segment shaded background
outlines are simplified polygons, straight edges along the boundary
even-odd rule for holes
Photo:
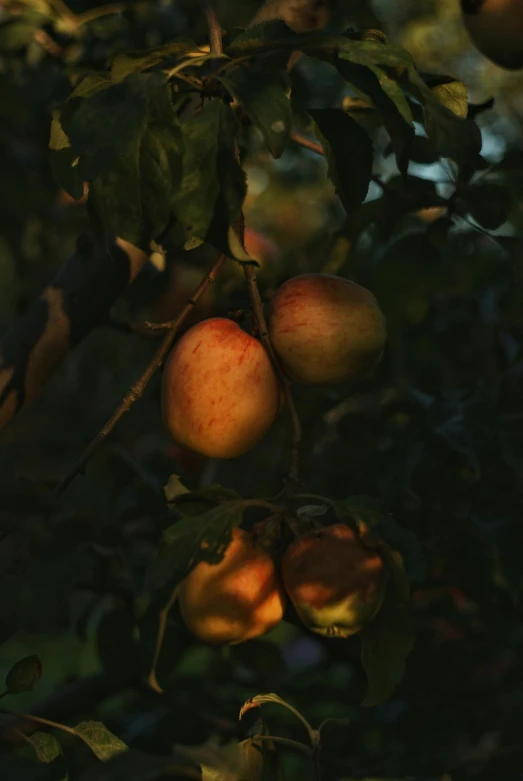
[[[143,595],[143,573],[162,528],[161,489],[173,472],[191,488],[218,482],[248,497],[275,493],[285,473],[288,431],[284,416],[248,456],[228,462],[207,462],[177,447],[164,433],[160,416],[158,376],[64,496],[59,513],[49,506],[44,487],[64,475],[147,364],[156,342],[110,328],[98,328],[69,356],[39,399],[2,432],[0,488],[0,674],[25,655],[38,654],[45,670],[36,692],[18,697],[15,706],[68,722],[97,717],[131,746],[157,754],[169,752],[173,744],[196,745],[216,736],[225,741],[245,733],[236,720],[241,702],[259,692],[274,691],[300,708],[313,724],[329,717],[349,717],[349,727],[331,726],[325,731],[325,778],[521,779],[523,710],[522,625],[523,478],[522,397],[523,283],[521,269],[523,75],[502,71],[472,49],[453,0],[376,0],[372,8],[354,2],[356,21],[372,25],[375,12],[392,41],[409,49],[422,72],[448,74],[465,80],[472,104],[494,97],[494,107],[476,116],[483,133],[483,153],[492,165],[480,181],[504,187],[479,197],[473,214],[460,208],[452,164],[423,159],[410,166],[408,184],[400,182],[385,132],[365,119],[376,146],[375,177],[367,200],[385,199],[377,219],[356,229],[346,217],[328,179],[324,159],[295,145],[274,162],[255,133],[249,136],[247,226],[257,233],[261,288],[267,301],[279,283],[302,271],[325,271],[357,280],[374,291],[388,319],[389,345],[376,374],[353,386],[295,389],[305,433],[304,478],[309,492],[338,498],[366,493],[380,499],[397,521],[417,535],[426,558],[426,574],[413,588],[419,637],[395,696],[381,707],[361,709],[366,684],[357,641],[323,640],[286,621],[266,637],[235,648],[210,649],[187,635],[175,612],[169,625],[159,673],[165,697],[150,692],[140,679],[150,661],[163,594],[150,602]],[[54,53],[34,39],[35,27],[26,26],[14,38],[0,34],[0,319],[4,330],[29,306],[73,250],[77,235],[88,227],[85,205],[73,203],[53,181],[46,154],[51,110],[70,93],[67,65],[102,68],[108,57],[123,50],[153,47],[187,32],[203,43],[206,31],[195,2],[134,2],[123,14],[94,21],[79,39],[51,30]],[[114,317],[126,322],[173,317],[211,260],[206,250],[184,252],[173,235],[165,262],[150,263],[114,308]],[[303,58],[292,77],[296,106],[350,105],[351,94],[328,67]],[[249,305],[242,277],[232,264],[195,314],[202,317]],[[224,0],[216,6],[225,30],[246,26],[259,4]],[[449,198],[453,211],[397,208],[400,201],[426,192]],[[272,733],[301,739],[300,726],[275,707],[265,713]],[[81,745],[65,740],[72,778],[91,761]],[[287,757],[290,779],[310,772],[299,758]],[[92,6],[70,2],[77,13]]]

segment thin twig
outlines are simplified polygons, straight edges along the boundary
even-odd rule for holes
[[[0,712],[12,716],[16,716],[20,719],[24,719],[32,721],[36,723],[66,732],[74,736],[79,736],[75,729],[54,721],[27,713],[19,714],[13,711],[2,709]]]
[[[159,613],[159,624],[153,661],[151,667],[147,680],[150,687],[159,694],[163,694],[163,690],[159,684],[157,679],[156,670],[159,660],[164,640],[168,617],[171,610],[178,596],[179,584],[177,584],[173,590],[168,601]]]
[[[227,256],[220,254],[209,272],[202,280],[177,318],[173,321],[170,329],[155,353],[151,361],[140,378],[130,389],[115,412],[100,431],[70,471],[54,490],[53,494],[56,498],[61,495],[76,476],[83,471],[86,464],[93,453],[98,447],[105,440],[121,418],[142,395],[149,381],[163,362],[173,342],[180,327],[191,312],[199,299],[214,281],[224,263]]]
[[[320,155],[324,156],[325,153],[322,146],[318,143],[311,140],[297,133],[292,132],[290,137],[292,141],[309,150],[315,152]]]
[[[223,39],[222,41],[223,32],[212,4],[211,0],[200,0],[201,7],[206,17],[209,30],[209,38],[211,53],[215,55],[219,55],[223,54]]]
[[[130,6],[128,3],[111,3],[76,15],[76,19],[78,26],[91,22],[98,18],[109,15],[120,13]]]
[[[100,327],[115,330],[124,333],[133,334],[147,338],[158,338],[172,327],[173,322],[159,323],[152,323],[148,321],[141,323],[129,323],[111,318],[108,318],[100,323]]]
[[[296,751],[303,754],[309,758],[313,759],[313,752],[309,747],[302,743],[291,739],[277,736],[267,735],[254,735],[251,740],[254,744],[258,741],[270,741],[285,746],[291,750]]]

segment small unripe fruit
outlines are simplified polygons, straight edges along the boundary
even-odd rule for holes
[[[314,632],[327,636],[347,637],[358,632],[373,619],[382,604],[386,587],[386,570],[382,558],[376,551],[365,548],[356,534],[349,526],[339,523],[305,535],[291,543],[285,552],[282,562],[282,576],[285,589],[303,623]]]
[[[232,458],[244,454],[265,435],[275,419],[280,407],[280,386],[269,358],[262,344],[244,331],[234,321],[224,318],[210,318],[190,328],[173,348],[164,368],[162,387],[162,410],[165,425],[169,433],[177,443],[211,458]]]
[[[501,67],[508,69],[518,69],[523,68],[523,0],[461,0],[461,6],[463,14],[463,21],[472,41],[478,50],[492,61]]]
[[[386,340],[385,319],[374,296],[371,292],[354,282],[326,274],[305,274],[290,279],[278,289],[272,301],[269,322],[269,330],[272,343],[288,376],[298,382],[315,385],[329,384],[357,378],[369,372],[380,360]]]
[[[234,528],[232,540],[219,564],[212,565],[201,561],[180,585],[179,600],[182,616],[189,630],[202,641],[213,644],[236,644],[267,633],[281,621],[285,607],[285,597],[274,562],[270,555],[254,544],[251,534],[244,530]]]

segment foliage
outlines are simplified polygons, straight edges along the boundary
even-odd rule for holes
[[[0,20],[0,155],[4,184],[0,214],[1,299],[4,326],[26,309],[89,225],[101,242],[115,234],[148,251],[155,241],[165,249],[160,265],[149,264],[114,307],[114,317],[134,323],[154,317],[155,306],[185,262],[205,273],[216,251],[232,257],[214,289],[213,314],[251,307],[237,264],[249,259],[234,232],[243,207],[247,224],[269,233],[283,250],[280,263],[261,262],[257,274],[265,302],[280,283],[302,271],[337,273],[373,290],[388,320],[389,342],[383,362],[373,375],[353,385],[292,389],[303,429],[302,492],[288,499],[280,493],[287,469],[289,434],[284,412],[267,437],[244,458],[221,462],[200,460],[168,441],[160,420],[157,378],[61,498],[51,492],[145,366],[155,347],[134,333],[100,328],[77,348],[38,401],[4,431],[0,484],[0,659],[3,675],[0,779],[106,781],[187,778],[303,778],[318,757],[325,779],[374,778],[520,778],[519,726],[523,702],[518,663],[522,643],[520,554],[522,501],[520,199],[523,157],[509,137],[493,137],[483,114],[469,119],[469,98],[463,80],[421,73],[409,52],[366,30],[346,26],[296,34],[279,19],[242,29],[249,22],[238,2],[216,7],[228,30],[223,56],[210,56],[205,20],[196,3],[135,3],[120,12],[95,16],[87,3],[65,14],[60,3],[8,3]],[[363,632],[349,640],[312,636],[289,609],[284,622],[266,637],[232,648],[208,648],[188,635],[172,597],[179,582],[198,561],[219,561],[236,525],[263,526],[276,550],[289,538],[271,537],[274,519],[297,524],[347,522],[384,555],[390,573],[384,608]],[[90,186],[87,207],[70,203],[84,193],[84,181]],[[303,58],[289,73],[286,64],[297,49]]]

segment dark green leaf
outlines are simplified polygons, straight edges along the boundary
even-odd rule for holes
[[[7,675],[5,681],[6,687],[10,694],[18,694],[32,691],[38,683],[42,674],[42,666],[40,660],[36,655],[31,655],[15,663]]]
[[[292,124],[292,112],[288,94],[290,83],[288,76],[284,71],[271,72],[266,66],[255,65],[248,67],[240,67],[221,75],[220,79],[229,92],[240,104],[255,127],[259,129],[263,136],[269,150],[274,158],[279,158],[283,152],[289,140]]]
[[[460,210],[466,210],[478,224],[488,230],[495,230],[501,227],[508,219],[512,205],[512,198],[509,190],[505,187],[494,183],[487,182],[473,185],[464,190],[460,191]]]
[[[442,103],[439,97],[432,92],[412,65],[408,72],[408,87],[412,94],[423,105],[424,123],[427,134],[441,157],[447,157],[458,163],[474,167],[478,165],[482,144],[481,133],[478,127],[473,121],[462,118]]]
[[[201,515],[186,517],[166,529],[163,535],[163,541],[157,559],[150,568],[148,575],[149,587],[155,589],[159,588],[170,582],[176,583],[183,579],[193,566],[201,560],[213,564],[219,562],[231,540],[233,528],[241,523],[244,511],[244,501],[231,501],[220,504]]]
[[[409,610],[399,599],[394,589],[389,586],[384,602],[378,614],[362,632],[361,661],[368,678],[368,691],[362,706],[370,707],[382,704],[391,696],[404,673],[406,658],[412,649],[415,641],[415,636],[412,619]]]
[[[379,535],[390,548],[400,553],[409,578],[422,583],[426,576],[426,565],[420,543],[415,534],[401,526],[390,514],[385,511],[378,500],[366,495],[357,495],[335,503],[336,513],[341,520],[348,517],[352,518],[357,525],[364,524]]]
[[[122,53],[116,55],[111,65],[111,76],[114,82],[122,81],[129,74],[143,71],[172,59],[178,58],[185,53],[198,50],[196,43],[189,39],[176,39],[167,44],[146,50],[130,51]]]
[[[315,123],[327,158],[329,175],[345,208],[349,213],[357,210],[366,197],[372,173],[373,157],[373,147],[371,139],[359,124],[340,109],[309,110],[309,112]]]
[[[295,49],[300,49],[300,43],[308,38],[294,33],[282,20],[274,19],[250,27],[238,35],[226,50],[226,54],[233,57],[252,55],[280,47],[288,51]]]
[[[335,62],[337,68],[342,77],[365,99],[379,112],[383,123],[390,137],[400,171],[406,173],[410,156],[410,149],[415,137],[415,133],[410,108],[406,103],[405,98],[397,83],[387,76],[383,70],[375,66],[371,69],[338,56]]]
[[[197,244],[205,239],[220,251],[235,256],[229,245],[229,230],[240,212],[246,193],[246,177],[237,159],[235,141],[238,125],[232,111],[219,100],[214,100],[207,104],[201,114],[185,123],[182,128],[184,137],[183,177],[181,185],[174,196],[173,205],[176,216],[185,229],[187,239],[186,246]]]
[[[445,281],[445,273],[439,249],[422,234],[402,237],[391,246],[380,260],[374,273],[373,290],[388,320],[395,323],[407,322],[416,323],[421,322],[426,316],[430,304]],[[398,298],[397,289],[401,289],[402,295]]]
[[[96,764],[78,777],[78,781],[163,781],[170,776],[194,778],[198,778],[197,772],[199,769],[197,765],[189,762],[185,757],[181,759],[174,753],[163,756],[158,756],[144,753],[131,749],[124,753],[120,754],[106,762]]]

